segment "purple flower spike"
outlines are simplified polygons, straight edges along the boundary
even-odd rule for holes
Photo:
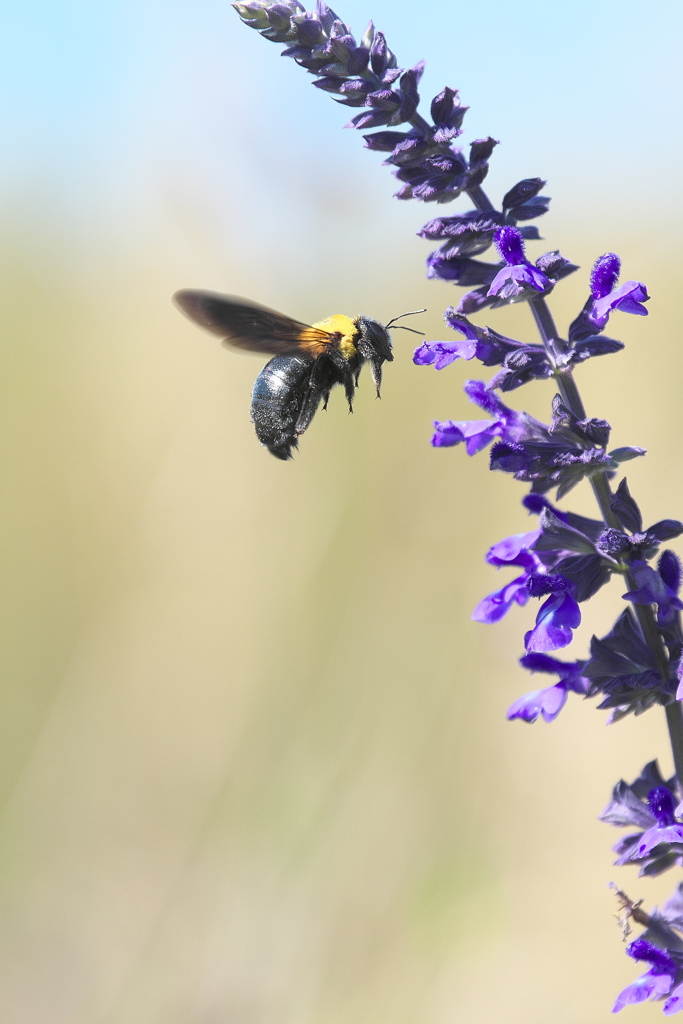
[[[471,205],[460,212],[432,216],[418,234],[437,246],[427,257],[427,277],[461,287],[467,293],[446,310],[447,340],[424,340],[415,351],[412,362],[440,370],[462,359],[497,369],[488,381],[470,380],[463,387],[480,419],[434,422],[433,447],[463,446],[470,456],[490,446],[489,467],[509,474],[526,487],[525,508],[539,518],[536,529],[503,538],[486,552],[487,563],[504,570],[504,585],[480,600],[471,617],[486,624],[500,621],[512,607],[539,597],[534,625],[524,636],[526,651],[519,663],[532,673],[546,673],[545,685],[518,697],[506,711],[509,720],[554,722],[572,694],[598,699],[611,721],[665,706],[679,773],[667,781],[651,761],[633,783],[618,782],[601,820],[629,830],[614,847],[618,865],[629,864],[648,877],[683,864],[683,799],[678,718],[673,693],[683,704],[683,594],[678,598],[683,568],[673,551],[660,552],[661,545],[683,533],[683,522],[664,518],[647,528],[623,478],[615,489],[609,486],[624,463],[645,453],[639,446],[610,447],[610,423],[585,409],[572,371],[589,358],[619,351],[624,344],[601,334],[614,310],[645,317],[648,292],[641,281],[618,282],[622,263],[615,253],[605,253],[595,262],[583,307],[566,332],[556,326],[546,298],[563,278],[579,269],[556,248],[531,261],[524,245],[543,240],[532,221],[548,212],[549,197],[540,194],[546,183],[538,177],[519,180],[496,202],[483,188],[496,142],[491,136],[472,141],[467,150],[456,146],[466,111],[455,88],[446,85],[433,99],[428,112],[419,110],[423,63],[403,68],[372,21],[358,40],[324,0],[308,12],[300,0],[232,0],[240,18],[265,38],[285,46],[283,52],[313,77],[314,87],[355,111],[348,126],[363,131],[366,148],[381,154],[398,182],[397,198],[443,205],[463,195]],[[661,999],[665,1016],[683,1010],[683,881],[672,901],[646,914],[619,890],[625,925],[630,917],[646,929],[626,950],[644,973],[618,995],[613,1011],[651,999]],[[253,409],[266,425],[296,439],[335,383],[343,384],[350,407],[362,361],[371,361],[375,337],[370,331],[357,337],[357,356],[340,341],[314,368],[311,362],[275,404],[254,398]],[[616,622],[606,636],[592,636],[588,658],[564,661],[551,655],[569,645],[581,620],[581,606],[616,574],[627,576],[629,589]],[[515,302],[529,302],[540,338],[519,340],[468,320],[469,315]],[[530,381],[549,379],[556,385],[548,423],[506,405],[502,398]],[[553,505],[583,481],[592,483],[602,516],[598,520]],[[258,379],[263,383],[274,370],[269,363]],[[379,364],[374,360],[372,376],[379,386]]]
[[[548,277],[525,258],[522,233],[512,226],[504,226],[498,230],[495,236],[495,244],[506,264],[498,273],[491,283],[487,295],[502,301],[513,301],[524,296],[529,290],[543,292],[550,288],[551,283]]]

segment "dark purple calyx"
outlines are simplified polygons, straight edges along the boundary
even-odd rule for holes
[[[651,812],[655,816],[660,827],[667,827],[675,824],[674,807],[674,800],[671,792],[666,786],[657,786],[649,791],[647,799]]]
[[[631,547],[631,542],[628,536],[621,531],[613,528],[605,528],[600,535],[596,543],[596,547],[604,553],[613,557],[617,557],[623,552],[627,550]]]
[[[676,970],[676,964],[667,952],[655,946],[643,938],[638,938],[629,944],[626,950],[627,954],[634,959],[649,962],[652,966],[652,973],[657,974],[673,974]]]
[[[605,297],[613,290],[619,277],[621,266],[621,259],[615,253],[607,253],[597,259],[591,272],[590,285],[593,298],[598,299]]]
[[[671,589],[675,594],[679,592],[681,580],[681,564],[679,559],[673,551],[667,549],[661,555],[658,561],[658,570],[661,577],[667,587]]]
[[[560,574],[555,574],[551,575],[537,575],[531,578],[527,585],[531,597],[540,597],[549,594],[556,594],[565,591],[571,590],[573,583]]]
[[[501,256],[509,266],[521,265],[528,263],[524,251],[524,242],[520,231],[512,226],[504,226],[496,233],[495,242],[497,248]]]

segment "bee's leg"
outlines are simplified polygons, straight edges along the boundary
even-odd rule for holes
[[[392,358],[391,351],[391,347],[387,336],[386,341],[389,345],[385,350],[383,343],[379,351],[375,344],[371,343],[366,331],[362,331],[360,339],[357,344],[358,350],[363,360],[369,363],[373,382],[375,386],[377,398],[381,397],[380,392],[382,373],[382,364],[387,358],[390,362]],[[386,335],[386,331],[381,329],[383,334]]]
[[[376,397],[381,398],[380,390],[382,377],[382,360],[378,358],[374,357],[369,360],[372,379],[376,389]]]
[[[295,434],[300,435],[308,428],[317,410],[323,395],[319,389],[312,385],[308,387],[304,397],[294,429]],[[325,405],[327,401],[327,397],[325,394]]]
[[[333,368],[333,382],[343,384],[350,413],[353,413],[353,400],[357,382],[358,371],[350,365],[349,360],[345,358],[338,352],[331,352],[327,357]],[[318,361],[318,365],[322,364],[322,359]]]
[[[327,376],[320,360],[313,364],[309,379],[299,411],[294,430],[296,436],[301,434],[309,427],[322,398],[324,401],[325,408],[329,397],[329,389],[326,385]]]
[[[344,386],[347,401],[349,408],[349,413],[353,413],[353,400],[357,383],[357,374],[350,370],[347,363],[342,369],[343,377],[342,382]]]

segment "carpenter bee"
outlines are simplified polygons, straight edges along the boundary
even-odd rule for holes
[[[362,365],[367,362],[379,398],[383,362],[393,360],[392,347],[388,331],[399,317],[384,326],[367,316],[348,317],[338,313],[310,326],[243,298],[198,290],[181,290],[174,295],[174,301],[191,320],[223,338],[225,344],[274,356],[258,374],[252,393],[251,416],[259,442],[280,460],[290,459],[301,435],[309,426],[321,402],[326,409],[331,389],[337,384],[343,384],[350,412]]]

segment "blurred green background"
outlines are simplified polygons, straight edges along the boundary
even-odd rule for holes
[[[26,2],[3,12],[1,256],[2,678],[0,693],[0,1021],[17,1024],[530,1024],[608,1021],[614,996],[639,970],[624,956],[607,882],[614,879],[650,905],[670,893],[678,878],[646,883],[613,868],[610,847],[620,833],[595,821],[618,777],[632,779],[652,756],[671,769],[661,713],[605,729],[603,714],[574,699],[553,726],[505,723],[505,708],[531,684],[515,662],[534,611],[518,609],[496,628],[468,620],[479,597],[503,583],[482,559],[489,544],[530,526],[520,504],[522,489],[459,450],[431,450],[431,419],[471,415],[460,386],[473,369],[457,365],[441,374],[411,365],[412,336],[399,333],[379,405],[365,378],[352,421],[339,394],[317,418],[293,464],[280,464],[257,445],[247,411],[259,359],[223,349],[173,310],[169,296],[181,286],[240,293],[311,322],[336,310],[387,319],[424,304],[427,337],[443,337],[441,313],[461,292],[423,277],[429,245],[414,236],[435,209],[392,199],[394,180],[356,133],[340,131],[347,118],[280,50],[243,26],[224,0]],[[359,34],[371,15],[404,66],[427,57],[424,98],[451,84],[469,105],[465,141],[490,134],[501,140],[486,188],[496,200],[519,178],[542,175],[555,202],[530,255],[557,247],[585,268],[559,288],[552,307],[564,327],[584,302],[591,260],[608,249],[621,252],[625,277],[645,280],[653,297],[648,320],[615,316],[610,332],[628,343],[627,352],[582,367],[579,378],[588,410],[613,422],[615,443],[644,445],[650,453],[627,474],[648,522],[683,513],[680,449],[682,359],[678,326],[681,137],[679,129],[681,6],[672,2],[613,2],[512,6],[499,0],[467,5],[348,0],[338,11]],[[572,653],[581,657],[591,632],[606,630],[622,604],[617,584],[590,605]],[[532,337],[524,308],[488,316],[503,333]],[[552,388],[537,384],[512,397],[545,419]],[[576,494],[569,507],[591,513],[589,494]],[[654,1021],[658,1005],[626,1012]]]

